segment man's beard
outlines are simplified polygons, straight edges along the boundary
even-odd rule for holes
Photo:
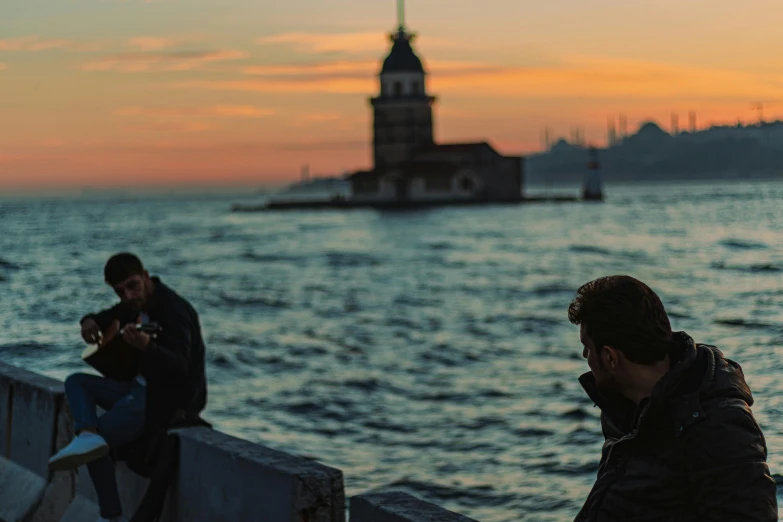
[[[143,310],[145,304],[145,300],[141,299],[133,299],[135,300],[131,300],[127,301],[127,305],[134,311],[139,312]]]
[[[620,393],[623,387],[619,381],[612,375],[602,370],[600,372],[600,376],[593,372],[595,379],[596,385],[598,389],[607,392]]]

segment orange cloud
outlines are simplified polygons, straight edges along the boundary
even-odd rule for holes
[[[212,108],[212,113],[217,116],[226,117],[251,118],[261,118],[270,116],[275,114],[276,110],[270,109],[260,108],[252,106],[217,106]]]
[[[783,83],[772,75],[756,74],[739,71],[691,67],[660,63],[628,60],[575,58],[558,67],[545,67],[499,68],[481,73],[467,73],[457,70],[442,75],[434,74],[432,80],[433,88],[451,92],[471,93],[486,92],[496,95],[525,98],[560,97],[603,98],[607,97],[628,98],[659,98],[674,99],[687,97],[753,99],[757,97],[778,97],[783,95]]]
[[[179,133],[197,133],[218,130],[222,128],[217,124],[196,121],[160,121],[156,122],[128,125],[127,130],[135,133],[158,132],[162,132],[170,134]]]
[[[141,52],[124,53],[106,57],[86,63],[82,67],[82,71],[110,71],[126,73],[155,72],[168,72],[189,71],[203,68],[206,64],[227,61],[237,60],[247,57],[247,54],[241,51],[226,49],[228,50],[204,51]]]
[[[311,113],[303,115],[299,118],[299,121],[315,123],[320,123],[337,121],[345,117],[344,115],[338,112],[326,112],[324,113]]]
[[[226,105],[201,108],[157,108],[129,107],[118,109],[116,114],[125,115],[159,117],[216,117],[239,118],[263,118],[276,114],[273,109],[262,108],[253,106],[240,106]]]
[[[4,63],[0,62],[0,70],[4,70],[8,68],[8,65]]]
[[[378,63],[374,61],[337,61],[335,62],[330,62],[296,65],[281,65],[251,66],[243,69],[244,74],[255,76],[282,77],[303,77],[326,76],[333,77],[339,75],[352,77],[363,78],[368,76],[368,71],[372,71],[378,67]]]
[[[286,126],[290,128],[303,129],[328,128],[328,132],[333,133],[337,131],[342,132],[349,132],[354,130],[359,126],[363,127],[366,123],[366,117],[357,117],[338,112],[311,112],[298,115],[291,115]]]
[[[223,81],[199,80],[169,84],[173,88],[196,89],[218,91],[238,91],[268,93],[324,93],[347,94],[365,94],[373,91],[373,79],[362,80],[354,79],[337,79],[333,78],[292,80],[288,79],[269,79],[260,80],[229,80]]]
[[[286,33],[257,39],[256,43],[260,45],[285,45],[297,51],[307,53],[338,53],[361,54],[368,52],[379,52],[384,50],[387,45],[385,38],[377,32],[358,32],[354,33],[330,34],[300,33]]]
[[[591,98],[676,99],[680,98],[721,99],[778,99],[783,97],[783,79],[780,75],[695,67],[640,61],[575,57],[561,62],[557,66],[537,67],[507,66],[480,62],[432,61],[430,79],[432,92],[476,96],[500,96],[514,98]],[[377,62],[358,60],[328,62],[300,65],[277,65],[246,67],[243,73],[259,78],[215,81],[200,80],[172,85],[179,88],[276,93],[318,93],[371,94],[377,91]]]
[[[260,45],[281,45],[287,47],[296,52],[307,54],[316,54],[337,53],[353,55],[367,55],[378,56],[388,51],[389,43],[387,35],[379,32],[325,33],[313,33],[293,32],[258,38],[255,42]],[[427,35],[426,40],[428,48],[465,48],[467,42],[448,40]],[[477,47],[473,41],[467,47]]]
[[[180,42],[172,38],[148,36],[140,36],[129,39],[127,42],[127,46],[143,51],[157,51],[173,47],[179,44]]]
[[[47,40],[42,40],[34,36],[26,37],[0,40],[0,51],[13,51],[34,52],[68,47],[73,45],[72,41],[63,39]]]

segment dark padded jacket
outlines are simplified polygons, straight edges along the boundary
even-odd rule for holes
[[[739,365],[723,356],[717,347],[696,344],[684,333],[676,333],[671,355],[672,369],[658,382],[651,396],[637,406],[626,398],[597,389],[592,373],[582,375],[580,382],[592,400],[602,411],[601,419],[605,439],[597,480],[584,506],[576,518],[575,522],[656,521],[679,522],[769,522],[778,520],[775,482],[766,463],[767,451],[764,437],[750,409],[753,399]]]
[[[195,416],[203,410],[206,404],[207,392],[205,369],[205,349],[198,314],[187,301],[161,282],[160,278],[154,277],[155,291],[146,311],[151,320],[160,324],[162,331],[143,353],[141,360],[141,374],[147,382],[146,415],[148,429],[160,428],[168,424],[178,410],[188,416]],[[120,303],[107,310],[85,316],[82,320],[92,317],[103,330],[116,318],[122,325],[135,322],[137,313]]]

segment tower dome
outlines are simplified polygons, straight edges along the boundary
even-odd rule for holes
[[[400,26],[397,33],[393,34],[391,38],[393,45],[389,54],[384,61],[381,74],[400,72],[424,73],[424,69],[421,60],[414,51],[411,45],[413,35],[406,32],[404,27]]]

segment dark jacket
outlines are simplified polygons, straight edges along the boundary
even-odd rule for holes
[[[147,381],[146,411],[147,429],[152,430],[168,425],[178,410],[186,415],[195,416],[205,408],[207,397],[205,366],[205,349],[198,314],[188,302],[161,282],[160,278],[154,277],[155,291],[146,311],[151,321],[159,323],[162,330],[143,353],[141,359],[141,374]],[[116,318],[122,325],[136,321],[137,313],[120,303],[109,309],[89,315],[82,319],[93,318],[103,330]]]
[[[657,384],[651,396],[637,406],[626,398],[598,390],[592,373],[582,375],[580,381],[593,402],[602,409],[602,424],[605,440],[597,480],[584,506],[576,518],[576,522],[655,521],[683,522],[742,521],[765,522],[778,520],[775,480],[770,476],[766,462],[767,452],[764,437],[750,410],[753,400],[740,366],[723,355],[716,347],[696,344],[685,333],[676,333],[671,354],[672,368]]]

